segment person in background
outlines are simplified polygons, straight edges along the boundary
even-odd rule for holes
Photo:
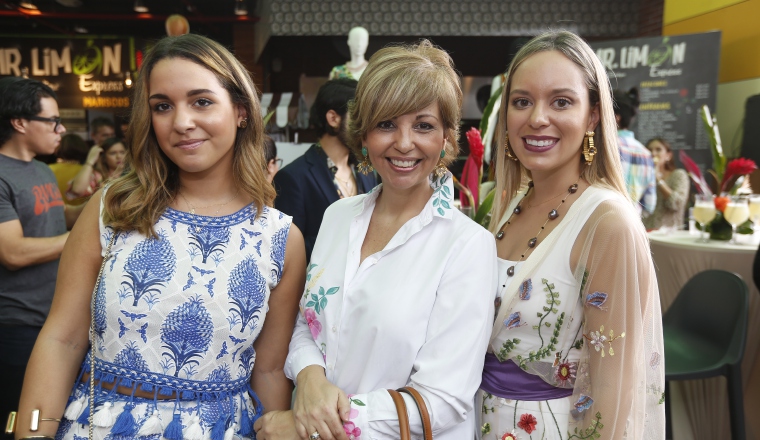
[[[638,90],[634,87],[627,92],[616,89],[613,93],[615,117],[618,129],[618,142],[623,170],[623,177],[632,200],[636,203],[637,209],[642,218],[653,213],[657,202],[656,175],[652,154],[634,137],[634,133],[628,129],[637,113],[639,104]]]
[[[329,81],[320,88],[310,112],[310,123],[315,127],[319,140],[302,155],[279,171],[274,178],[273,183],[277,191],[275,207],[293,217],[293,221],[303,233],[306,245],[307,260],[310,258],[325,211],[335,201],[370,191],[377,183],[374,174],[366,175],[356,172],[356,160],[347,143],[347,114],[348,102],[354,98],[357,81],[346,77]]]
[[[647,230],[657,229],[664,227],[679,229],[683,226],[688,199],[690,183],[688,175],[685,170],[676,168],[673,158],[673,153],[669,143],[661,138],[654,138],[647,142],[646,147],[652,154],[656,169],[657,187],[657,200],[656,207],[653,213],[642,220]]]
[[[33,159],[37,154],[52,154],[60,144],[65,128],[61,123],[55,93],[46,85],[35,80],[12,77],[0,78],[0,375],[5,383],[0,388],[0,419],[4,424],[9,412],[16,410],[26,367],[32,348],[49,312],[56,282],[60,256],[69,235],[67,231],[75,222],[82,208],[65,205],[54,174],[48,166]]]
[[[359,84],[349,111],[348,144],[362,160],[360,166],[365,172],[372,166],[384,182],[368,194],[339,200],[327,209],[310,262],[305,291],[286,366],[287,375],[298,382],[293,411],[271,413],[255,425],[258,440],[293,438],[294,424],[301,439],[344,439],[348,438],[399,439],[398,414],[388,390],[412,385],[423,397],[430,412],[432,435],[439,440],[472,439],[476,414],[473,398],[478,386],[492,317],[496,262],[493,236],[453,206],[453,178],[446,165],[457,157],[462,98],[460,80],[447,53],[424,40],[415,46],[385,47],[374,54]],[[419,413],[411,410],[410,423],[413,438],[421,438],[423,427]],[[417,407],[411,399],[404,397],[410,410]]]
[[[60,192],[65,195],[71,182],[81,169],[83,164],[87,157],[88,151],[88,147],[86,143],[79,135],[71,133],[62,136],[60,145],[55,154],[57,158],[56,163],[49,165],[56,177]],[[71,205],[79,205],[87,201],[86,197],[71,199],[67,198],[67,203]]]
[[[75,177],[71,180],[68,191],[66,193],[66,197],[72,200],[78,198],[89,197],[102,186],[103,182],[118,177],[122,174],[124,168],[127,151],[123,140],[116,138],[111,138],[106,140],[99,146],[94,146],[90,148],[86,159],[80,170]]]
[[[92,120],[90,135],[91,146],[99,146],[108,139],[113,138],[116,136],[115,126],[114,121],[106,117],[97,117]]]
[[[127,137],[130,141],[131,169],[96,194],[74,229],[61,261],[61,273],[52,310],[35,346],[26,376],[18,415],[17,436],[52,436],[65,440],[87,438],[91,420],[95,438],[166,438],[171,440],[252,438],[252,423],[265,411],[289,409],[293,384],[282,373],[306,271],[302,237],[288,216],[268,207],[275,195],[264,172],[263,123],[257,92],[248,71],[225,47],[195,33],[159,40],[146,55],[134,87],[132,118]],[[36,407],[43,419],[37,432],[29,432],[31,413]],[[94,299],[91,292],[102,268],[102,275]],[[89,386],[90,373],[94,379],[94,391]]]
[[[274,177],[279,170],[282,163],[282,159],[277,158],[277,150],[275,142],[269,136],[265,136],[264,141],[264,150],[266,165],[267,176],[267,180],[272,183]]]
[[[496,193],[505,195],[495,200],[490,228],[497,244],[499,275],[496,313],[476,406],[480,413],[479,438],[486,440],[543,439],[564,440],[581,438],[655,440],[665,439],[663,339],[658,287],[646,233],[630,201],[622,176],[610,87],[605,68],[586,42],[568,31],[545,32],[522,46],[507,69],[496,137],[500,145],[496,168]]]

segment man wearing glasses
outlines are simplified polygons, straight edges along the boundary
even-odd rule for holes
[[[0,420],[5,421],[8,412],[15,410],[19,399],[25,368],[37,336],[48,314],[55,286],[59,258],[68,235],[67,229],[72,227],[82,208],[65,206],[54,175],[47,165],[33,159],[37,155],[53,154],[66,130],[60,119],[55,93],[47,86],[35,80],[12,77],[0,78],[0,376],[5,380],[0,390]]]

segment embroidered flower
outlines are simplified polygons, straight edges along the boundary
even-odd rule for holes
[[[607,339],[599,330],[594,332],[590,332],[590,342],[597,352],[602,351],[604,354],[604,344]]]
[[[555,380],[557,381],[557,385],[564,387],[573,384],[576,378],[577,365],[575,363],[567,362],[563,362],[558,365],[555,370]]]
[[[597,352],[601,352],[601,358],[605,357],[605,349],[604,345],[605,343],[609,345],[608,351],[610,356],[614,356],[614,350],[611,343],[620,338],[625,338],[625,332],[623,332],[617,336],[614,335],[614,330],[609,330],[609,337],[604,335],[604,326],[601,326],[599,331],[593,331],[589,333],[589,335],[584,334],[583,336],[592,344]]]
[[[520,419],[517,425],[520,428],[530,434],[536,429],[537,420],[532,414],[525,413],[520,416]]]
[[[322,330],[322,326],[317,317],[313,309],[307,308],[304,312],[304,316],[307,321],[309,327],[312,335],[315,340],[316,340]]]
[[[520,300],[529,300],[531,296],[532,288],[533,290],[532,284],[532,280],[528,279],[522,283],[518,289],[518,295]]]
[[[661,357],[659,353],[655,352],[653,352],[651,357],[650,360],[650,368],[655,369],[660,365],[660,361]]]
[[[508,432],[502,435],[501,440],[519,440],[519,438],[513,429],[511,432]]]
[[[351,440],[360,440],[361,433],[361,429],[357,427],[354,423],[349,421],[343,424],[344,430],[347,436]]]

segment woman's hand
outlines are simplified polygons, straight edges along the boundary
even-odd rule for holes
[[[292,411],[270,411],[261,416],[254,424],[254,428],[257,440],[301,440],[296,431]]]
[[[313,433],[318,433],[321,440],[348,440],[343,427],[343,422],[348,420],[348,416],[350,409],[350,403],[345,393],[326,379],[323,368],[316,365],[312,365],[303,369],[298,375],[297,380],[296,397],[293,407],[293,413],[296,429],[301,439],[308,439]]]
[[[91,147],[86,158],[85,163],[92,166],[96,163],[100,156],[103,151],[103,149],[97,145],[93,145],[95,146]]]

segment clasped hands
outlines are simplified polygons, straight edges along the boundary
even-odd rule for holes
[[[296,398],[292,410],[288,411],[273,411],[265,413],[254,425],[257,440],[307,440],[311,439],[328,440],[349,440],[342,424],[348,420],[350,409],[350,403],[345,393],[326,379],[323,367],[313,365],[303,369],[298,375],[297,380]]]

